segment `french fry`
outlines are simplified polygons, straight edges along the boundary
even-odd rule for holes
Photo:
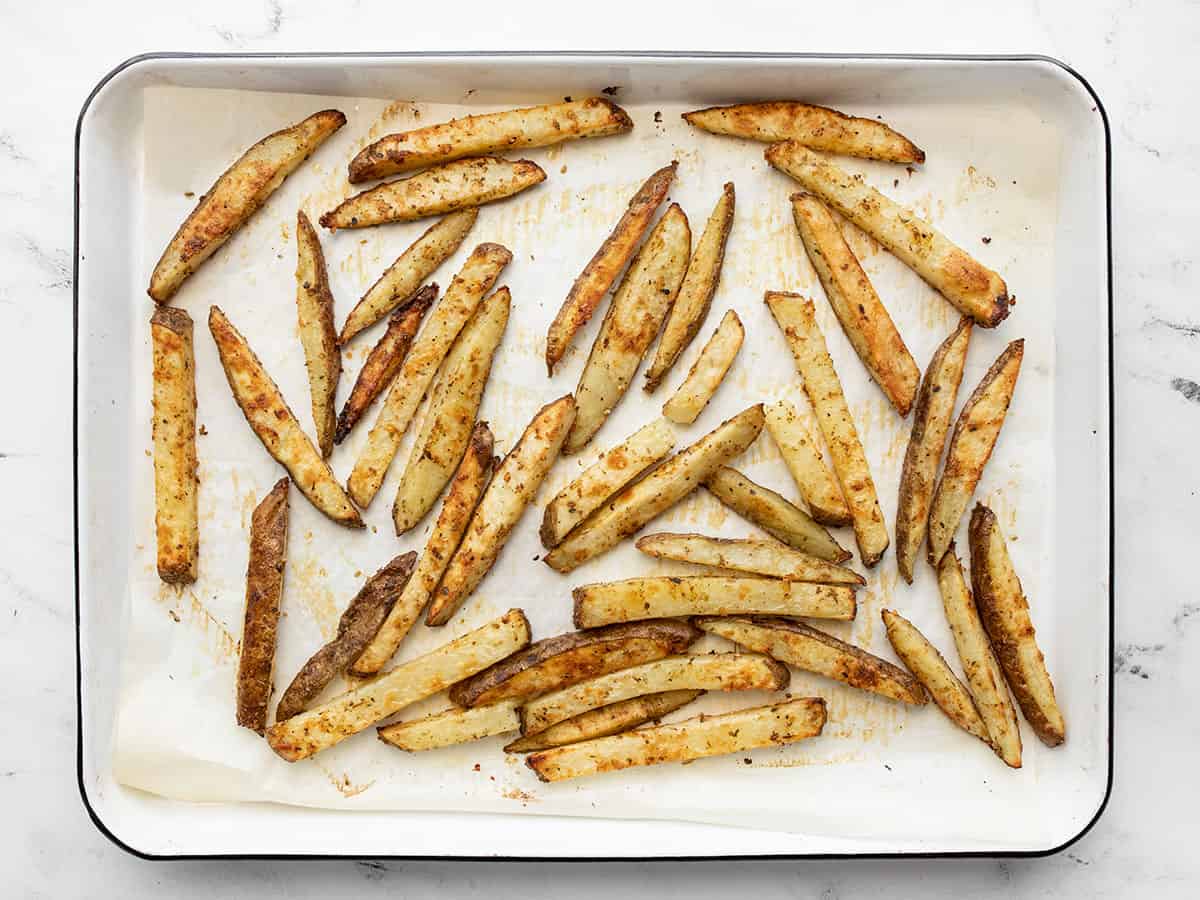
[[[322,110],[294,125],[271,134],[254,145],[227,169],[201,199],[168,244],[152,273],[148,293],[158,304],[167,302],[187,278],[249,220],[291,173],[303,163],[324,141],[346,123],[345,115],[336,110]]]
[[[575,281],[547,333],[546,358],[548,373],[552,375],[555,366],[565,353],[577,331],[589,321],[609,288],[630,258],[672,183],[678,163],[673,162],[650,176],[633,197],[622,217]]]
[[[286,562],[289,506],[288,479],[283,477],[253,511],[251,522],[246,581],[245,609],[236,683],[236,724],[263,734],[266,726],[274,669],[281,596]]]
[[[993,511],[978,503],[972,513],[969,530],[972,584],[979,614],[1001,667],[1024,716],[1042,742],[1051,747],[1062,745],[1066,736],[1066,726],[1042,652],[1038,645],[1027,599],[1011,561],[1003,535]]]
[[[647,372],[644,390],[653,393],[697,334],[706,318],[720,280],[726,246],[734,217],[735,201],[734,184],[730,182],[724,185],[722,194],[710,215],[695,251],[690,260],[654,358]]]
[[[824,338],[816,322],[812,302],[795,294],[767,292],[766,302],[787,340],[802,378],[804,390],[815,412],[832,460],[834,469],[851,513],[855,535],[863,565],[870,567],[878,562],[890,541],[867,460],[837,374],[827,350]]]
[[[193,326],[190,316],[182,309],[160,306],[151,317],[153,372],[153,425],[155,492],[155,525],[157,552],[157,569],[160,579],[167,583],[186,584],[195,582],[198,572],[199,541],[196,430],[196,399]]]
[[[437,520],[415,570],[401,595],[371,642],[350,669],[350,675],[368,677],[377,673],[389,660],[425,609],[462,538],[474,510],[488,483],[496,461],[493,457],[493,436],[485,421],[474,426],[468,448],[451,483]]]
[[[543,557],[544,562],[557,571],[566,573],[608,550],[637,531],[688,494],[718,466],[730,460],[749,446],[762,430],[763,418],[761,406],[756,405],[731,418],[698,441],[666,461],[644,478],[626,487],[578,526],[557,546]]]
[[[794,141],[770,145],[764,154],[771,165],[793,178],[871,236],[913,270],[964,314],[985,328],[997,326],[1009,313],[1009,296],[1004,280],[996,273],[984,266],[910,210],[896,203],[865,183]]]
[[[642,724],[655,720],[686,705],[706,692],[699,690],[677,690],[635,697],[585,712],[551,726],[536,734],[517,738],[504,747],[505,753],[526,753],[570,744],[623,732]]]
[[[791,196],[794,219],[809,259],[817,273],[832,308],[846,336],[871,376],[900,415],[905,418],[912,406],[920,378],[920,371],[890,316],[856,257],[848,245],[837,222],[824,204],[812,194],[799,192]]]
[[[485,738],[519,730],[520,724],[516,701],[502,701],[496,704],[468,709],[453,707],[420,719],[399,722],[378,728],[377,733],[380,740],[399,749],[411,752],[424,751],[477,741]]]
[[[475,420],[491,370],[492,362],[507,325],[512,298],[506,286],[487,297],[455,341],[432,388],[429,406],[402,476],[393,507],[393,518],[397,535],[401,535],[418,524],[434,504],[457,467],[468,445]]]
[[[627,270],[614,296],[593,344],[576,390],[578,414],[564,448],[564,454],[578,452],[590,441],[625,394],[642,360],[672,306],[688,265],[691,237],[688,221],[678,204],[672,204],[664,214]]]
[[[243,337],[217,306],[211,306],[208,325],[215,342],[233,395],[252,429],[270,455],[288,471],[294,483],[316,508],[335,522],[351,527],[364,527],[359,513],[335,478],[327,463],[305,433],[275,384]]]
[[[964,405],[955,424],[942,473],[932,498],[928,523],[928,557],[931,564],[936,565],[953,540],[959,524],[994,449],[1012,399],[1022,364],[1024,340],[1017,340],[1009,344],[989,369]]]
[[[526,757],[526,763],[543,782],[552,782],[639,766],[673,762],[687,762],[699,758],[750,751],[757,748],[783,745],[819,735],[823,729],[826,717],[826,702],[820,698],[800,698],[768,706],[740,710],[716,716],[700,716],[675,724],[656,726],[534,753]]]
[[[607,99],[591,97],[582,100],[469,116],[447,122],[384,136],[359,152],[349,164],[349,182],[359,183],[463,158],[547,146],[574,139],[610,136],[627,132],[633,128],[633,122],[625,111]]]
[[[912,705],[924,705],[928,699],[920,681],[908,672],[862,649],[802,623],[782,618],[753,616],[749,617],[701,617],[694,621],[698,627],[756,652],[762,653],[793,666],[842,682],[850,686]]]
[[[851,570],[828,562],[770,539],[725,539],[693,534],[656,533],[639,538],[636,543],[637,549],[653,557],[680,561],[791,581],[858,586],[866,584],[864,578]]]
[[[952,545],[937,566],[939,588],[946,617],[954,639],[969,690],[989,735],[989,741],[998,756],[1010,767],[1021,768],[1022,743],[1016,715],[1003,674],[966,583],[960,562]]]
[[[705,408],[724,378],[741,348],[745,333],[741,320],[733,310],[729,310],[693,365],[684,381],[673,396],[664,403],[663,414],[667,419],[682,425],[691,424]]]
[[[648,468],[667,456],[675,445],[675,434],[663,419],[657,419],[637,431],[624,442],[603,454],[599,460],[561,490],[546,506],[539,535],[544,547],[551,549],[561,543],[567,534],[618,491]]]
[[[750,654],[725,653],[671,656],[597,677],[529,701],[520,710],[522,735],[531,735],[588,711],[637,696],[673,690],[784,690],[790,681],[787,667],[767,657]]]
[[[738,471],[728,466],[721,466],[704,481],[704,486],[723,504],[745,518],[761,527],[778,540],[796,549],[830,562],[839,563],[849,559],[851,554],[839,545],[826,529],[779,494],[754,482]]]
[[[418,658],[393,668],[375,680],[338,696],[319,706],[270,727],[266,734],[268,744],[277,755],[290,762],[302,760],[331,747],[406,707],[441,691],[527,645],[530,638],[529,624],[522,610],[512,609],[502,616]]]
[[[334,317],[334,300],[330,289],[324,256],[316,233],[304,211],[297,213],[297,306],[300,338],[304,352],[311,393],[312,410],[317,446],[325,458],[332,452],[336,424],[335,395],[342,368]]]
[[[708,132],[770,143],[793,140],[812,149],[838,154],[898,163],[924,163],[926,154],[907,138],[883,123],[872,119],[846,115],[834,109],[793,101],[774,101],[715,107],[684,113],[682,117],[690,124]]]
[[[400,180],[385,183],[350,197],[320,217],[320,225],[334,231],[343,228],[360,228],[442,215],[508,198],[544,181],[546,174],[538,165],[528,160],[513,161],[485,156],[446,163]]]
[[[851,515],[835,476],[824,461],[818,443],[807,424],[802,421],[796,407],[789,401],[781,400],[764,407],[767,429],[777,446],[814,521],[827,526],[842,526],[852,523]]]
[[[685,616],[720,616],[756,614],[851,620],[856,616],[855,590],[852,586],[815,584],[756,577],[718,576],[650,576],[581,586],[573,589],[574,623],[577,628],[591,628],[618,622]]]
[[[479,502],[460,544],[449,564],[435,593],[426,618],[426,625],[444,625],[470,595],[490,569],[517,523],[555,461],[575,414],[574,398],[569,394],[541,408],[526,428],[520,439],[496,469],[495,475]]]
[[[367,507],[378,491],[421,400],[458,335],[474,313],[513,255],[499,244],[485,243],[477,246],[454,279],[411,348],[400,373],[393,383],[348,481],[350,493],[360,505]]]
[[[479,208],[472,207],[449,215],[432,225],[397,258],[363,296],[347,316],[338,342],[344,346],[356,335],[379,321],[397,308],[406,308],[415,301],[422,284],[437,268],[457,250],[477,219]]]

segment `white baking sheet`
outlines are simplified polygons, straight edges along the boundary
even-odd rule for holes
[[[307,762],[286,765],[253,734],[234,725],[233,698],[250,511],[282,472],[264,452],[232,400],[205,324],[209,304],[219,304],[252,344],[306,428],[312,421],[294,303],[295,209],[315,217],[350,192],[344,164],[365,142],[387,132],[491,108],[163,87],[144,92],[144,269],[147,275],[174,229],[229,161],[260,136],[328,105],[345,110],[350,123],[295,173],[248,226],[180,290],[177,300],[196,320],[202,539],[200,580],[183,591],[159,584],[154,568],[148,329],[138,323],[132,344],[144,352],[133,398],[146,460],[133,488],[135,540],[113,766],[118,782],[171,798],[196,801],[263,801],[346,810],[431,810],[675,819],[881,840],[911,830],[967,841],[989,837],[988,816],[1021,817],[1035,840],[1038,790],[1061,766],[1025,729],[1025,769],[1009,772],[985,746],[954,728],[933,706],[914,710],[801,672],[793,672],[792,694],[826,696],[830,714],[824,736],[789,747],[545,786],[498,739],[415,756],[393,750],[365,733]],[[651,398],[636,384],[585,454],[559,461],[489,576],[447,628],[415,628],[397,658],[418,655],[516,605],[527,611],[537,639],[570,629],[570,587],[593,581],[689,569],[644,558],[628,543],[565,577],[542,565],[535,526],[544,502],[598,454],[656,416],[726,308],[739,311],[748,339],[726,383],[694,426],[679,430],[681,448],[753,401],[803,397],[785,343],[761,300],[764,289],[794,289],[812,296],[868,454],[889,526],[908,430],[867,377],[837,325],[793,228],[787,196],[796,186],[764,164],[761,145],[696,133],[679,120],[682,105],[630,106],[637,127],[631,135],[526,152],[549,174],[544,185],[485,209],[461,250],[434,277],[444,288],[475,243],[498,240],[515,254],[500,280],[513,291],[513,313],[481,410],[506,451],[540,404],[573,389],[601,315],[583,333],[549,382],[542,361],[545,329],[572,281],[648,173],[675,158],[681,163],[671,199],[683,205],[697,240],[723,181],[735,181],[739,200],[722,282],[706,327],[664,387]],[[1037,314],[1053,282],[1059,142],[1053,125],[1009,105],[992,117],[974,106],[968,130],[956,105],[889,107],[889,120],[931,153],[920,170],[850,160],[840,163],[921,212],[1004,276],[1020,302],[997,332],[975,331],[960,401],[1009,339],[1025,337],[1027,350],[1016,401],[978,494],[1002,516],[1052,674],[1061,663],[1061,636],[1038,599],[1053,597],[1053,317]],[[335,627],[338,616],[363,579],[396,553],[423,547],[430,520],[397,541],[389,514],[407,443],[358,533],[330,524],[295,491],[276,680],[280,688]],[[921,367],[958,318],[952,307],[864,235],[847,226],[848,236]],[[869,576],[856,621],[830,630],[891,659],[878,615],[884,605],[902,610],[954,660],[934,581],[923,565],[912,588],[899,581],[891,552]],[[340,322],[363,291],[428,222],[322,235]],[[655,521],[647,530],[692,530],[727,536],[752,535],[754,528],[700,492]],[[735,464],[757,480],[795,498],[786,469],[766,434]],[[763,694],[705,698],[674,717],[766,702]],[[341,404],[378,329],[356,340],[345,354]],[[331,460],[340,478],[348,474],[375,410]],[[978,817],[949,819],[946,812],[968,793],[978,804]],[[447,705],[441,696],[401,714],[406,719]],[[838,539],[854,550],[852,532],[843,528]],[[1061,696],[1070,722],[1073,697]]]

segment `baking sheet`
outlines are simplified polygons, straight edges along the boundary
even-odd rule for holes
[[[927,832],[986,837],[983,825],[941,822],[935,810],[905,807],[903,818],[862,816],[865,802],[886,806],[929,780],[946,796],[1005,783],[1008,807],[1035,802],[1026,789],[1053,773],[1054,757],[1028,738],[1024,771],[1008,773],[984,746],[953,728],[932,708],[913,710],[796,671],[791,692],[826,696],[831,718],[823,737],[786,748],[544,786],[497,739],[422,755],[401,754],[364,734],[308,762],[288,766],[233,721],[232,702],[250,511],[280,473],[249,430],[231,397],[203,322],[209,305],[217,302],[249,339],[305,426],[312,424],[294,307],[294,215],[298,206],[314,217],[350,192],[343,164],[365,142],[380,134],[487,108],[154,87],[145,93],[144,270],[148,274],[168,237],[227,162],[263,134],[328,105],[344,109],[351,122],[288,181],[254,220],[185,286],[177,300],[197,321],[202,539],[201,579],[183,591],[161,585],[155,575],[149,413],[149,342],[141,325],[133,343],[145,349],[134,398],[147,456],[135,489],[136,554],[132,561],[113,772],[122,783],[173,798],[203,801],[266,801],[342,809],[456,810],[690,820],[791,831],[885,838],[928,818]],[[570,587],[593,581],[688,569],[644,558],[627,544],[565,577],[541,565],[535,523],[541,504],[596,456],[656,415],[725,309],[737,308],[748,338],[727,382],[695,425],[679,431],[681,447],[751,402],[785,396],[803,402],[790,356],[760,297],[765,288],[811,293],[864,441],[889,525],[908,428],[886,405],[839,331],[792,226],[786,198],[795,185],[762,162],[762,146],[700,134],[679,122],[680,106],[630,106],[637,127],[631,135],[526,152],[549,173],[545,185],[485,209],[463,248],[434,276],[444,287],[474,244],[492,239],[512,248],[515,259],[500,279],[514,290],[513,314],[482,408],[505,450],[542,403],[572,389],[601,316],[582,332],[554,379],[547,382],[541,360],[543,334],[567,289],[647,173],[675,157],[681,166],[672,199],[682,203],[697,239],[723,181],[735,180],[739,203],[722,282],[707,326],[665,388],[648,398],[635,387],[601,431],[589,452],[559,462],[492,572],[447,629],[415,629],[398,658],[412,658],[516,605],[526,609],[538,638],[570,629]],[[999,333],[975,332],[962,397],[1009,339],[1028,339],[1019,394],[979,494],[1003,517],[1053,674],[1060,637],[1036,608],[1036,597],[1051,597],[1053,319],[1037,313],[1037,298],[1051,286],[1059,145],[1053,126],[1020,110],[989,116],[974,107],[969,130],[953,104],[888,110],[889,120],[931,152],[921,171],[844,159],[841,163],[917,209],[1003,274],[1020,301]],[[329,524],[298,493],[294,499],[277,680],[282,686],[324,638],[363,578],[397,552],[422,548],[429,521],[397,542],[388,511],[407,450],[404,446],[360,534]],[[950,306],[866,237],[847,226],[848,236],[922,367],[958,316]],[[914,587],[898,584],[891,553],[869,577],[857,621],[830,629],[891,659],[877,614],[882,606],[898,607],[953,657],[933,579],[923,566]],[[340,322],[370,283],[428,222],[322,235]],[[699,493],[651,524],[650,530],[691,530],[736,537],[755,530]],[[735,464],[757,480],[796,496],[778,454],[766,435]],[[706,698],[673,718],[764,702],[766,695]],[[347,353],[340,402],[378,331],[357,340]],[[333,467],[344,478],[367,434],[364,425],[334,454]],[[406,719],[446,705],[437,698],[401,714]],[[863,784],[864,797],[846,797],[846,783]]]

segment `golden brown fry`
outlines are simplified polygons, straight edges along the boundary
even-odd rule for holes
[[[324,141],[346,123],[345,115],[336,110],[322,110],[294,125],[269,135],[248,149],[205,193],[166,247],[151,276],[148,293],[157,303],[164,303],[171,298],[185,280],[249,220],[291,173],[303,163]]]
[[[302,429],[277,387],[243,337],[217,306],[211,306],[209,324],[231,390],[248,423],[270,455],[286,468],[297,486],[315,507],[335,522],[352,527],[364,527],[359,513],[335,478],[327,463]]]
[[[1003,535],[993,512],[982,504],[977,504],[972,513],[969,530],[972,584],[979,614],[1001,667],[1024,716],[1042,742],[1051,747],[1062,745],[1066,736],[1065,723],[1042,652],[1038,645],[1027,599],[1011,561]]]
[[[651,556],[793,581],[860,586],[865,585],[865,579],[851,570],[828,562],[770,539],[726,539],[693,534],[657,533],[638,538],[636,548]]]
[[[733,310],[729,310],[693,365],[684,381],[673,396],[664,403],[663,414],[667,419],[682,425],[691,424],[705,408],[720,385],[741,348],[745,333],[741,320]]]
[[[335,395],[342,368],[334,317],[334,300],[330,289],[324,256],[316,233],[304,211],[297,213],[297,306],[300,336],[309,380],[317,447],[325,458],[332,452],[335,425]]]
[[[199,546],[197,455],[195,439],[196,399],[193,324],[189,315],[182,309],[160,306],[151,317],[153,369],[153,432],[156,514],[157,572],[164,582],[178,584],[193,583],[197,578]]]
[[[468,709],[453,707],[420,719],[399,722],[376,729],[379,739],[402,750],[416,752],[473,742],[485,738],[518,730],[520,725],[516,701],[503,701],[496,704]]]
[[[554,725],[536,734],[517,738],[504,747],[505,753],[526,753],[570,744],[623,732],[647,722],[656,720],[696,699],[706,692],[701,690],[677,690],[635,697],[585,712]]]
[[[606,292],[630,258],[672,183],[678,163],[673,162],[650,176],[629,202],[627,210],[575,281],[547,333],[546,357],[548,373],[552,375],[555,366],[567,350],[576,332],[588,322],[600,304]]]
[[[796,407],[789,401],[781,400],[765,406],[766,425],[782,456],[813,519],[818,523],[829,526],[842,526],[852,523],[851,515],[835,476],[823,459],[818,443],[807,424],[802,421]]]
[[[286,562],[289,506],[288,479],[283,477],[253,511],[251,522],[246,582],[245,608],[237,676],[236,723],[263,735],[266,726],[274,669],[281,596]]]

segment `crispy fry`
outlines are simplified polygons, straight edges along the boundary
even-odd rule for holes
[[[167,302],[187,278],[249,220],[291,173],[303,163],[324,141],[346,123],[345,115],[336,110],[322,110],[292,126],[271,134],[251,147],[223,173],[209,191],[204,194],[166,247],[151,276],[148,293],[158,304]]]
[[[1009,314],[1009,298],[1006,285],[1000,276],[977,261],[909,209],[902,207],[865,183],[797,143],[790,141],[771,145],[766,151],[766,158],[771,165],[795,179],[875,239],[914,271],[961,311],[986,329],[997,325]]]
[[[665,417],[679,424],[691,424],[705,408],[724,378],[741,348],[745,333],[741,320],[733,310],[729,310],[693,365],[684,381],[673,396],[665,402],[662,410]]]
[[[243,337],[217,306],[211,306],[209,318],[209,326],[234,398],[246,417],[248,423],[270,455],[286,468],[297,486],[315,507],[335,522],[352,527],[363,527],[361,517],[315,446],[305,433],[275,384]]]
[[[245,608],[237,676],[236,723],[263,735],[266,726],[270,696],[272,690],[281,596],[286,562],[289,506],[288,479],[283,477],[253,511],[251,522],[246,582]]]
[[[399,722],[376,729],[379,739],[402,750],[414,752],[436,749],[471,742],[517,730],[520,724],[515,701],[502,701],[496,704],[468,709],[453,707],[420,719]]]
[[[555,461],[575,414],[574,398],[569,394],[544,406],[535,415],[517,443],[497,468],[495,476],[481,498],[460,544],[449,564],[431,603],[426,619],[426,625],[444,625],[470,595],[490,569],[517,523]]]
[[[334,300],[330,289],[324,256],[316,233],[304,211],[297,213],[297,306],[300,336],[308,373],[317,446],[325,458],[332,452],[335,425],[335,395],[342,368],[334,317]]]
[[[650,176],[629,202],[627,210],[575,281],[547,333],[546,361],[549,375],[567,350],[576,332],[588,322],[600,304],[606,292],[631,256],[673,181],[678,163],[673,162]]]
[[[842,526],[852,523],[851,515],[835,476],[823,460],[819,445],[810,428],[801,418],[796,408],[790,401],[782,400],[765,406],[766,425],[782,456],[813,519],[818,523],[829,526]]]
[[[635,697],[585,712],[551,726],[536,734],[517,738],[504,747],[506,753],[526,753],[570,744],[623,732],[649,721],[655,720],[691,702],[706,692],[701,690],[675,690]]]
[[[625,394],[643,358],[674,302],[688,264],[691,236],[687,218],[678,204],[672,204],[664,214],[627,270],[605,316],[580,378],[576,392],[579,411],[564,448],[565,453],[576,453],[589,442]]]
[[[654,358],[647,372],[644,390],[653,393],[697,334],[706,318],[720,280],[726,246],[734,217],[735,201],[734,184],[730,182],[724,185],[722,194],[710,215],[695,251],[688,264],[686,272]]]
[[[670,559],[792,581],[859,586],[865,585],[865,579],[851,570],[828,562],[770,539],[725,539],[693,534],[657,533],[638,538],[636,548],[652,557]]]
[[[718,466],[728,461],[747,448],[761,432],[763,421],[761,405],[756,405],[731,418],[704,437],[665,462],[643,479],[627,486],[576,528],[556,547],[543,557],[545,563],[560,572],[569,572],[585,562],[605,552],[646,525],[650,521],[687,495]]]
[[[632,130],[633,122],[625,111],[607,99],[592,97],[587,99],[464,117],[447,122],[384,136],[359,152],[349,164],[349,182],[358,183],[463,158],[551,145],[574,139],[611,136]]]
[[[195,582],[198,572],[199,540],[196,429],[196,399],[193,324],[189,315],[181,308],[159,307],[151,318],[153,369],[153,425],[156,524],[157,568],[160,579],[167,583],[184,584]]]

